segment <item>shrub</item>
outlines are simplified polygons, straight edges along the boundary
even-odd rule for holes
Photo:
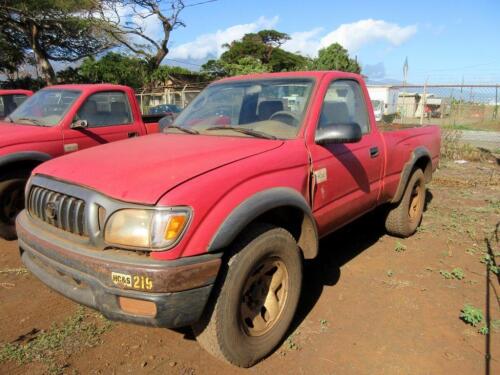
[[[461,311],[460,318],[462,320],[466,323],[471,325],[475,327],[480,323],[483,321],[483,314],[482,310],[473,306],[469,304],[465,304]]]

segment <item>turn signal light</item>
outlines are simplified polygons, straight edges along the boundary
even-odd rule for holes
[[[183,230],[186,223],[187,219],[186,215],[175,215],[170,217],[170,219],[165,231],[165,235],[164,238],[168,241],[176,239],[182,231]]]

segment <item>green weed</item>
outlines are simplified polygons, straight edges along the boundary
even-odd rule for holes
[[[449,271],[444,270],[440,270],[440,274],[446,279],[453,279],[462,280],[465,276],[463,270],[460,268],[454,268],[451,272]]]
[[[462,269],[460,268],[454,268],[451,272],[452,276],[456,279],[461,280],[464,278],[464,273]]]
[[[399,252],[403,252],[407,250],[407,246],[406,246],[400,242],[398,241],[397,241],[394,248],[394,251]]]
[[[41,362],[47,365],[49,372],[54,373],[61,373],[63,369],[58,363],[56,359],[60,354],[65,354],[77,352],[83,346],[96,346],[100,341],[100,336],[111,328],[111,323],[101,316],[100,318],[95,314],[86,314],[84,307],[79,307],[77,311],[59,326],[53,325],[49,330],[41,332],[32,339],[24,343],[8,343],[0,347],[0,363],[8,361],[14,361],[21,365],[32,362]]]
[[[486,253],[481,260],[481,263],[485,264],[487,266],[488,270],[498,275],[500,272],[500,267],[495,264],[494,256],[489,255],[491,254]]]
[[[300,348],[300,346],[294,341],[295,335],[296,334],[292,334],[286,339],[284,344],[286,349],[290,350],[291,351],[299,350]]]
[[[0,274],[9,274],[20,275],[24,275],[28,273],[28,270],[25,268],[7,268],[9,269],[0,270]]]
[[[439,273],[446,279],[452,279],[453,277],[451,273],[447,271],[443,270],[440,270]]]
[[[462,320],[466,323],[471,325],[475,327],[480,323],[483,321],[483,314],[482,310],[473,306],[469,304],[465,304],[461,311],[460,318]]]
[[[485,325],[481,327],[478,331],[478,333],[483,334],[481,335],[485,335],[489,334],[489,330],[487,326]]]

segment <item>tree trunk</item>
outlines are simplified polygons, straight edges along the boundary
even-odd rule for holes
[[[34,23],[30,25],[30,41],[31,47],[34,53],[38,69],[40,69],[42,77],[48,85],[52,85],[56,83],[56,75],[54,70],[48,58],[46,51],[42,47],[39,42],[38,37],[39,37],[38,26]]]
[[[167,56],[168,52],[168,48],[162,49],[164,48],[160,49],[159,49],[153,59],[153,66],[154,70],[158,69],[160,66],[165,57]]]

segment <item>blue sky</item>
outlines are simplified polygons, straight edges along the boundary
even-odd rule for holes
[[[261,1],[218,0],[212,3],[189,7],[182,12],[182,19],[188,27],[177,29],[172,33],[169,58],[198,64],[221,53],[220,45],[244,34],[264,28],[272,28],[291,34],[292,40],[285,48],[314,56],[319,48],[333,41],[340,41],[363,65],[364,73],[375,79],[402,79],[402,66],[407,55],[409,63],[409,82],[460,82],[463,78],[466,83],[479,82],[500,82],[500,0],[452,1],[338,1],[328,0],[306,1],[293,0]],[[186,4],[198,3],[203,0],[186,0]],[[154,33],[155,25],[150,24],[151,32]]]

